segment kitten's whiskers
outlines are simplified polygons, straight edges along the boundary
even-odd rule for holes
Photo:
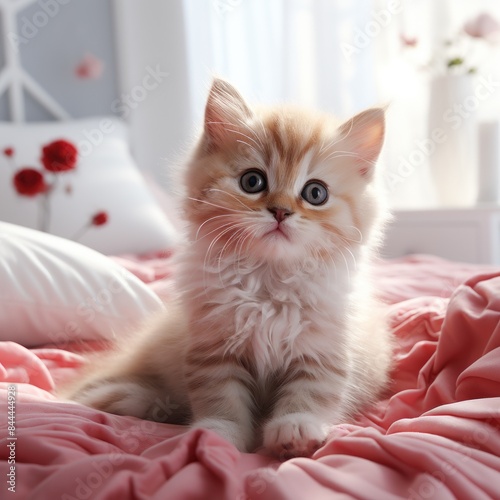
[[[240,131],[233,128],[226,128],[227,132],[232,132],[236,134],[238,134],[246,138],[251,141],[258,147],[262,148],[262,144],[260,144],[254,139],[248,135]],[[211,122],[226,125],[230,125],[228,126],[234,127],[234,124],[230,123],[222,122]],[[247,126],[244,122],[240,120],[240,122],[243,126]]]
[[[353,263],[354,269],[354,271],[357,271],[357,262],[355,257],[353,253],[348,247],[347,245],[342,247],[345,250],[351,255]]]
[[[348,237],[344,234],[342,232],[342,237],[347,241],[361,244],[363,241],[363,236],[362,232],[355,226],[352,225],[348,226],[344,226],[346,230],[347,229],[352,229],[359,235],[359,239],[353,239]]]
[[[246,224],[240,223],[236,224],[235,225],[234,223],[233,228],[239,227],[238,228],[230,237],[223,246],[221,250],[219,251],[218,256],[219,270],[220,272],[220,268],[221,262],[224,256],[224,253],[228,247],[233,241],[234,240],[240,237],[241,233],[245,231]]]
[[[232,212],[245,214],[247,212],[240,210],[233,209],[220,205],[204,200],[196,198],[190,197],[186,197],[190,200],[202,203],[218,208]]]
[[[214,248],[217,243],[222,237],[233,229],[234,224],[231,224],[230,226],[226,228],[214,237],[210,243],[206,252],[204,262],[204,268],[207,269],[208,267],[208,263],[210,260],[211,254]]]
[[[241,255],[243,250],[243,246],[248,239],[251,241],[256,238],[257,234],[255,228],[259,227],[259,223],[255,223],[252,225],[247,227],[248,230],[246,235],[242,238],[240,240],[236,246],[235,251],[236,256],[235,265],[238,264],[235,270],[238,275],[240,274],[240,266],[242,259]]]
[[[326,156],[324,160],[325,161],[327,161],[335,159],[344,157],[355,158],[359,159],[360,157],[358,154],[350,152],[339,151],[335,151]]]
[[[213,221],[216,219],[220,218],[229,217],[233,217],[233,214],[224,214],[220,215],[214,216],[208,219],[200,225],[197,231],[195,236],[195,240],[197,241],[201,240],[219,229],[228,225],[232,224],[233,222],[231,221],[217,227],[206,234],[201,238],[198,240],[198,237],[200,232],[204,225]]]
[[[239,222],[229,222],[211,231],[212,233],[222,228],[222,231],[216,235],[210,243],[206,252],[204,262],[204,268],[208,273],[209,267],[209,263],[212,259],[212,253],[216,244],[221,238],[230,232],[235,231],[224,244],[222,248],[218,251],[216,259],[218,269],[217,269],[222,285],[224,285],[222,278],[222,262],[224,255],[227,251],[229,246],[236,240],[236,249],[240,243],[240,238],[244,240],[243,236],[247,231],[249,227],[247,221],[243,221]]]
[[[346,269],[347,273],[347,278],[349,283],[351,280],[351,278],[349,264],[342,250],[343,249],[347,248],[343,246],[337,246],[337,249],[338,251],[342,257],[345,264]]]
[[[258,210],[253,209],[244,203],[238,198],[234,195],[226,191],[224,191],[220,189],[215,188],[211,188],[207,191],[214,192],[219,192],[229,196],[239,203],[245,208],[253,212]]]
[[[255,139],[250,138],[252,137],[246,136],[246,137],[251,140],[256,144],[260,146],[261,150],[262,150],[266,149],[261,139],[258,135],[254,130],[248,130],[252,132],[255,138]],[[241,119],[239,119],[239,124],[246,128],[247,128],[247,124]],[[265,134],[265,130],[263,124],[261,120],[259,120],[259,123],[261,127]]]

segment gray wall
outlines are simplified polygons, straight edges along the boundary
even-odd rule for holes
[[[67,0],[54,2],[38,1],[19,12],[17,20],[19,39],[18,44],[22,66],[68,113],[72,117],[79,117],[112,114],[112,102],[118,98],[118,89],[112,3],[111,0]],[[74,68],[87,52],[93,54],[104,62],[105,66],[102,76],[97,80],[79,79],[74,75]],[[52,115],[25,92],[26,121],[53,120]],[[0,120],[10,120],[10,116],[7,95],[3,94],[0,98]],[[0,68],[5,62],[3,51],[7,38],[0,32]],[[52,5],[52,11],[48,10],[48,4]]]

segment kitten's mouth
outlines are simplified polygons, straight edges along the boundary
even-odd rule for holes
[[[282,226],[278,224],[275,228],[265,234],[265,236],[269,236],[275,238],[283,238],[289,241],[290,241],[290,238],[286,231]]]

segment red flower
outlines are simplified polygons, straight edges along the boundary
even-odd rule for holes
[[[20,170],[14,175],[13,181],[15,188],[20,195],[29,196],[35,196],[46,191],[47,187],[42,173],[34,168],[27,167]]]
[[[74,169],[77,161],[78,152],[75,146],[66,140],[57,140],[43,147],[41,161],[46,169],[52,172],[59,172],[68,171]]]
[[[108,216],[107,212],[97,212],[92,218],[91,224],[96,226],[100,226],[106,224],[108,221]]]
[[[3,154],[8,157],[12,157],[14,154],[14,149],[11,147],[7,147],[3,149]]]

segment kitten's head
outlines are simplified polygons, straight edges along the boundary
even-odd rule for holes
[[[186,180],[188,196],[185,208],[193,239],[206,246],[212,255],[248,257],[271,260],[302,260],[312,258],[335,262],[346,248],[355,253],[359,246],[367,242],[378,219],[380,197],[374,187],[375,167],[384,139],[384,111],[378,108],[366,110],[341,125],[331,116],[283,107],[252,109],[231,85],[222,80],[215,80],[209,94],[205,112],[204,133],[189,165]]]

